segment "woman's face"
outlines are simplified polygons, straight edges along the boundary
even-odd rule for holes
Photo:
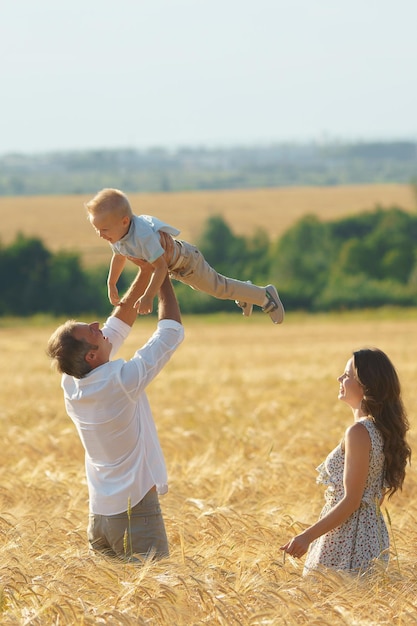
[[[354,364],[353,357],[348,360],[344,373],[337,378],[340,385],[339,390],[338,398],[346,403],[353,409],[360,409],[362,398],[363,400],[363,389],[362,387],[355,377],[353,362]]]

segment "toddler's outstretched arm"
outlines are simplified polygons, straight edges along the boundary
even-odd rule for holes
[[[120,304],[120,300],[117,288],[117,282],[124,268],[126,261],[126,257],[119,254],[113,253],[113,255],[110,264],[107,282],[108,292],[108,297],[111,303],[115,306]]]

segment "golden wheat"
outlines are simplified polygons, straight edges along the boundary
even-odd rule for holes
[[[414,447],[416,436],[413,418],[417,411],[415,390],[417,330],[415,311],[310,316],[289,314],[284,324],[277,328],[261,313],[248,319],[236,315],[185,319],[186,339],[170,363],[150,387],[149,394],[168,466],[171,490],[161,500],[171,547],[171,558],[139,567],[117,563],[88,554],[86,535],[88,508],[82,449],[71,421],[65,414],[58,376],[50,367],[44,352],[45,343],[58,321],[39,320],[2,322],[0,337],[2,347],[0,429],[2,443],[0,532],[1,536],[0,622],[6,625],[105,624],[189,626],[207,624],[256,626],[269,625],[416,624],[417,578],[415,560],[417,504],[417,481],[414,469],[409,470],[403,492],[387,504],[395,541],[390,567],[369,579],[357,579],[330,571],[307,581],[301,577],[302,563],[282,556],[279,546],[305,525],[314,521],[323,504],[323,490],[315,484],[315,467],[338,441],[352,417],[349,408],[337,401],[337,379],[353,349],[374,344],[388,352],[399,371],[412,424],[410,442]],[[156,321],[140,318],[120,355],[127,357],[148,337]]]
[[[394,184],[328,187],[280,188],[227,191],[139,194],[128,194],[134,212],[155,215],[180,229],[182,238],[193,242],[197,241],[208,218],[220,214],[237,235],[252,235],[257,228],[265,229],[273,241],[303,215],[314,213],[324,220],[334,219],[372,209],[378,204],[385,207],[395,205],[408,210],[415,209],[415,200],[411,186]],[[28,236],[39,236],[48,248],[55,252],[62,249],[78,251],[86,265],[107,264],[111,251],[104,241],[100,241],[87,221],[84,204],[93,194],[72,196],[18,197],[1,197],[0,202],[1,242],[8,245],[19,232]]]

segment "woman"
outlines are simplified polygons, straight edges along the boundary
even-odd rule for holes
[[[309,549],[304,568],[304,575],[323,566],[340,570],[355,572],[367,571],[375,558],[387,563],[389,556],[389,538],[387,528],[379,507],[386,493],[390,498],[403,484],[407,462],[411,457],[411,450],[406,441],[406,435],[409,425],[401,397],[400,383],[395,368],[387,356],[379,349],[360,349],[348,360],[345,371],[338,379],[340,386],[338,398],[348,404],[353,411],[354,423],[347,429],[341,442],[318,468],[319,474],[317,481],[328,486],[325,496],[326,503],[317,522],[282,546],[282,550],[297,558],[303,556]]]

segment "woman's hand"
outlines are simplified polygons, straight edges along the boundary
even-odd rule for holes
[[[303,532],[293,538],[284,545],[279,548],[295,558],[299,558],[303,556],[307,551],[310,544],[310,541],[308,537],[305,532]]]

